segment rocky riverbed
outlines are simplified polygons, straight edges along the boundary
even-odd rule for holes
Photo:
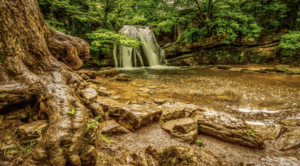
[[[83,142],[86,150],[81,153],[83,165],[143,165],[147,166],[188,165],[273,165],[284,166],[289,165],[296,166],[300,164],[300,80],[296,75],[290,76],[271,72],[265,73],[255,73],[231,71],[219,69],[174,68],[149,70],[145,69],[135,70],[123,70],[104,68],[99,71],[83,70],[76,71],[82,82],[77,92],[83,100],[85,105],[90,111],[90,119],[86,131],[87,139]],[[38,141],[41,133],[48,123],[46,115],[33,114],[30,110],[33,104],[21,104],[17,106],[5,108],[0,114],[0,165],[10,165],[24,159],[31,154],[31,150]],[[97,149],[93,149],[88,145],[96,141],[98,145]],[[90,163],[91,159],[97,157],[97,163]]]

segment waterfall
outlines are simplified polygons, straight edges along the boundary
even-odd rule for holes
[[[155,37],[148,26],[129,25],[125,25],[119,32],[121,34],[125,34],[127,37],[140,40],[141,41],[145,43],[141,45],[141,46],[137,48],[127,47],[119,43],[114,45],[114,52],[113,50],[115,65],[117,67],[128,67],[149,66],[162,65],[164,61],[164,50],[160,48],[160,47],[157,42]]]

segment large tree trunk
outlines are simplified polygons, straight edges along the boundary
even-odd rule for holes
[[[48,128],[42,133],[42,137],[35,148],[32,155],[21,165],[44,165],[49,162],[49,165],[64,166],[68,160],[73,165],[81,165],[81,161],[79,155],[79,148],[82,142],[87,123],[88,111],[75,94],[75,89],[79,86],[80,82],[73,70],[81,67],[83,61],[89,58],[89,47],[88,43],[79,38],[69,36],[52,29],[44,20],[39,8],[37,0],[0,0],[0,93],[8,93],[5,97],[0,98],[0,110],[8,105],[35,100],[37,100],[39,107],[39,111],[47,114],[49,118],[48,123]],[[76,110],[74,115],[69,114],[73,107],[76,106]]]

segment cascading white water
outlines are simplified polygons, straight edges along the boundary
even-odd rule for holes
[[[137,39],[143,42],[142,46],[138,47],[139,48],[126,47],[119,43],[114,46],[114,56],[115,66],[118,67],[126,67],[149,66],[162,65],[164,61],[164,50],[160,48],[153,33],[151,32],[150,28],[146,26],[130,25],[125,25],[119,32],[120,34],[124,34],[128,37],[133,39]]]

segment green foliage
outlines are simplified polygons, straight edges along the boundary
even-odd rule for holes
[[[194,141],[199,144],[198,145],[198,146],[203,147],[204,143],[203,145],[203,141],[199,140]]]
[[[184,38],[182,42],[195,42],[199,41],[205,37],[206,36],[206,32],[204,26],[202,29],[196,28],[187,29],[184,31],[183,32]]]
[[[75,113],[76,107],[75,105],[72,105],[72,111],[68,112],[69,114],[73,116],[76,112]]]
[[[164,121],[163,122],[164,118],[160,117],[159,122],[162,124],[166,123]]]
[[[97,117],[93,120],[89,122],[91,122],[91,124],[87,126],[87,128],[85,132],[86,134],[88,132],[90,128],[95,128],[97,126],[97,122],[99,119],[99,117]]]
[[[282,36],[280,42],[279,46],[281,49],[281,54],[279,58],[282,60],[287,61],[285,60],[300,62],[300,58],[299,54],[300,48],[300,31],[289,31],[289,33]]]
[[[106,134],[102,134],[100,131],[100,135],[103,140],[107,143],[111,143],[111,137],[110,137]]]
[[[139,47],[142,43],[142,42],[136,39],[132,39],[127,37],[123,34],[119,34],[116,32],[105,29],[96,29],[98,30],[94,31],[91,33],[86,34],[88,39],[89,38],[92,42],[90,47],[91,51],[98,52],[100,52],[104,54],[108,54],[112,48],[115,43],[119,42],[128,47]]]

